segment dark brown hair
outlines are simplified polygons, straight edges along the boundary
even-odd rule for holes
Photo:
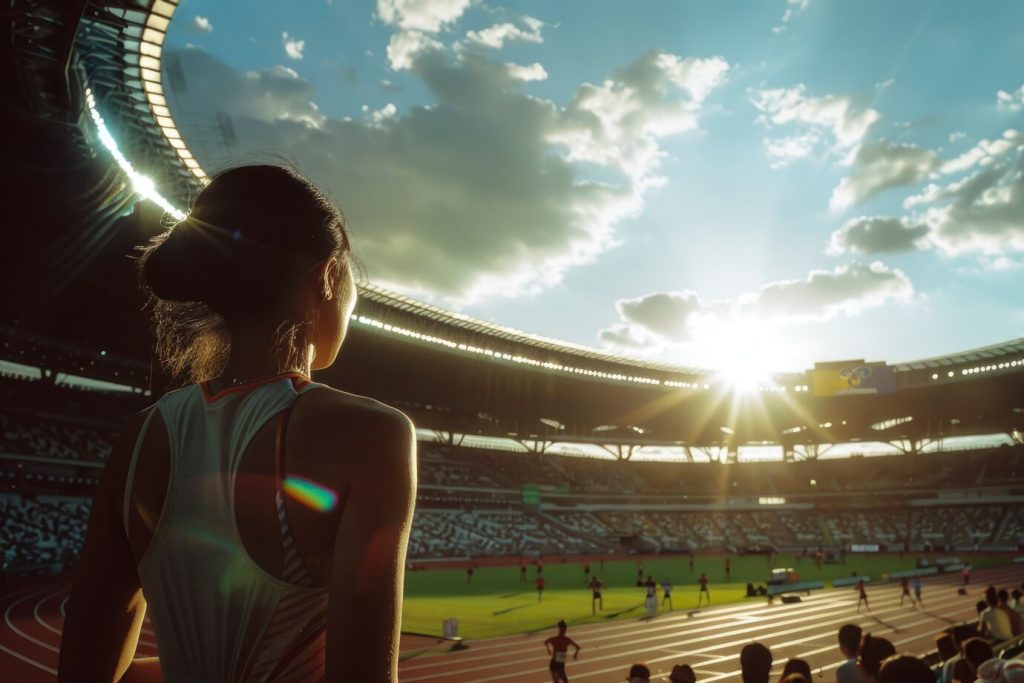
[[[235,322],[258,319],[277,324],[272,342],[281,372],[303,367],[307,344],[316,324],[302,308],[303,278],[319,263],[336,256],[345,270],[351,249],[343,216],[311,182],[294,171],[273,164],[236,167],[217,174],[197,197],[188,216],[140,248],[139,265],[145,290],[149,293],[157,358],[174,383],[196,382],[219,375],[228,359],[231,347],[231,327]]]

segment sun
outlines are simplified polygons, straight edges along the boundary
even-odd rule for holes
[[[782,337],[777,325],[754,318],[729,318],[706,321],[696,339],[706,363],[714,372],[721,383],[740,393],[750,393],[773,385],[772,376],[777,372],[793,368],[797,355],[796,343]]]

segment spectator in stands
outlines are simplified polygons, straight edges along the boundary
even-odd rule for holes
[[[972,637],[962,643],[962,657],[954,663],[952,680],[964,682],[976,680],[978,668],[985,662],[993,658],[994,654],[991,646],[983,637]]]
[[[878,679],[879,683],[935,683],[936,677],[931,668],[921,660],[909,655],[892,655],[881,663]]]
[[[630,683],[650,683],[650,669],[645,664],[637,663],[631,666],[626,680]]]
[[[780,683],[797,683],[792,677],[796,676],[802,681],[806,683],[811,683],[812,679],[812,673],[809,665],[804,659],[789,659],[787,662],[779,679]]]
[[[743,647],[740,654],[740,661],[743,683],[768,683],[771,668],[773,661],[770,650],[762,644],[754,642]]]
[[[1024,662],[1018,659],[1004,660],[996,658],[992,658],[981,664],[978,668],[976,683],[1024,683]]]
[[[1024,603],[1022,603],[1022,597],[1024,597],[1024,593],[1019,589],[1014,589],[1011,594],[1012,598],[1011,602],[1011,606],[1020,613],[1024,611]]]
[[[109,458],[98,489],[63,632],[60,654],[60,682],[120,680],[131,664],[146,609],[160,638],[158,666],[175,680],[273,679],[396,681],[405,551],[416,495],[414,427],[404,415],[390,407],[310,382],[310,373],[333,365],[355,304],[356,287],[343,217],[309,181],[281,167],[262,165],[233,168],[217,175],[198,195],[187,218],[150,241],[139,262],[150,293],[160,361],[173,381],[193,383],[167,394],[132,420]],[[316,484],[316,503],[305,507],[282,493],[282,478]],[[150,511],[165,510],[154,533]]]
[[[691,667],[685,663],[681,665],[675,665],[669,677],[669,681],[672,683],[696,683],[697,679],[695,673]]]
[[[860,683],[860,676],[857,666],[857,659],[860,649],[862,633],[861,627],[855,624],[845,624],[838,630],[838,639],[840,651],[847,661],[836,670],[836,683]]]
[[[881,662],[896,653],[892,643],[887,639],[874,637],[869,633],[865,633],[862,639],[859,657],[859,664],[863,679],[869,683],[877,683]]]
[[[998,591],[997,595],[998,599],[998,609],[1002,610],[1007,616],[1010,622],[1012,631],[1014,636],[1021,635],[1024,631],[1024,622],[1018,612],[1010,605],[1009,598],[1009,593],[1005,589]]]
[[[953,679],[953,669],[959,656],[959,651],[952,633],[948,630],[936,636],[935,642],[939,658],[942,665],[937,678],[938,683],[952,683]]]
[[[1005,612],[991,605],[986,601],[979,601],[976,605],[979,617],[978,627],[981,635],[993,641],[999,642],[1009,640],[1013,635],[1010,619]]]

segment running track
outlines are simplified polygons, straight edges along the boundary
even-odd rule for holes
[[[665,680],[673,664],[686,662],[695,668],[700,682],[739,680],[738,653],[745,643],[757,640],[769,646],[777,663],[776,676],[788,658],[797,657],[808,660],[820,680],[834,681],[831,671],[841,663],[834,639],[840,625],[854,621],[873,634],[891,639],[899,651],[915,653],[933,649],[934,635],[948,625],[976,619],[974,606],[984,585],[1015,586],[1024,581],[1024,566],[1014,566],[975,571],[969,596],[956,595],[960,576],[930,577],[923,580],[925,608],[899,607],[899,588],[896,584],[868,587],[873,611],[857,615],[854,589],[819,591],[798,604],[768,606],[761,601],[690,612],[681,609],[649,621],[631,620],[571,627],[569,633],[584,648],[579,660],[566,665],[572,680],[598,683],[623,680],[631,662],[645,661],[655,674],[654,680]],[[468,650],[447,654],[430,639],[402,637],[401,681],[444,683],[548,683],[547,661],[542,642],[550,633],[506,637],[471,642]],[[21,683],[48,683],[55,681],[61,630],[68,589],[67,584],[50,581],[24,587],[0,598],[4,621],[0,633],[0,680]],[[145,657],[157,654],[153,634],[148,625],[143,630],[137,654]]]

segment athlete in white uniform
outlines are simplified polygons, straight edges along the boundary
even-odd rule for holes
[[[184,387],[169,393],[131,420],[107,461],[95,498],[60,645],[60,683],[152,679],[175,683],[221,681],[397,680],[397,649],[406,546],[415,497],[415,448],[412,425],[400,413],[376,402],[309,382],[309,374],[334,363],[356,299],[343,218],[314,187],[296,174],[270,165],[232,169],[216,176],[199,195],[187,219],[155,239],[142,256],[143,274],[153,297],[158,356],[169,376]],[[132,661],[147,606],[158,644],[160,660]]]

